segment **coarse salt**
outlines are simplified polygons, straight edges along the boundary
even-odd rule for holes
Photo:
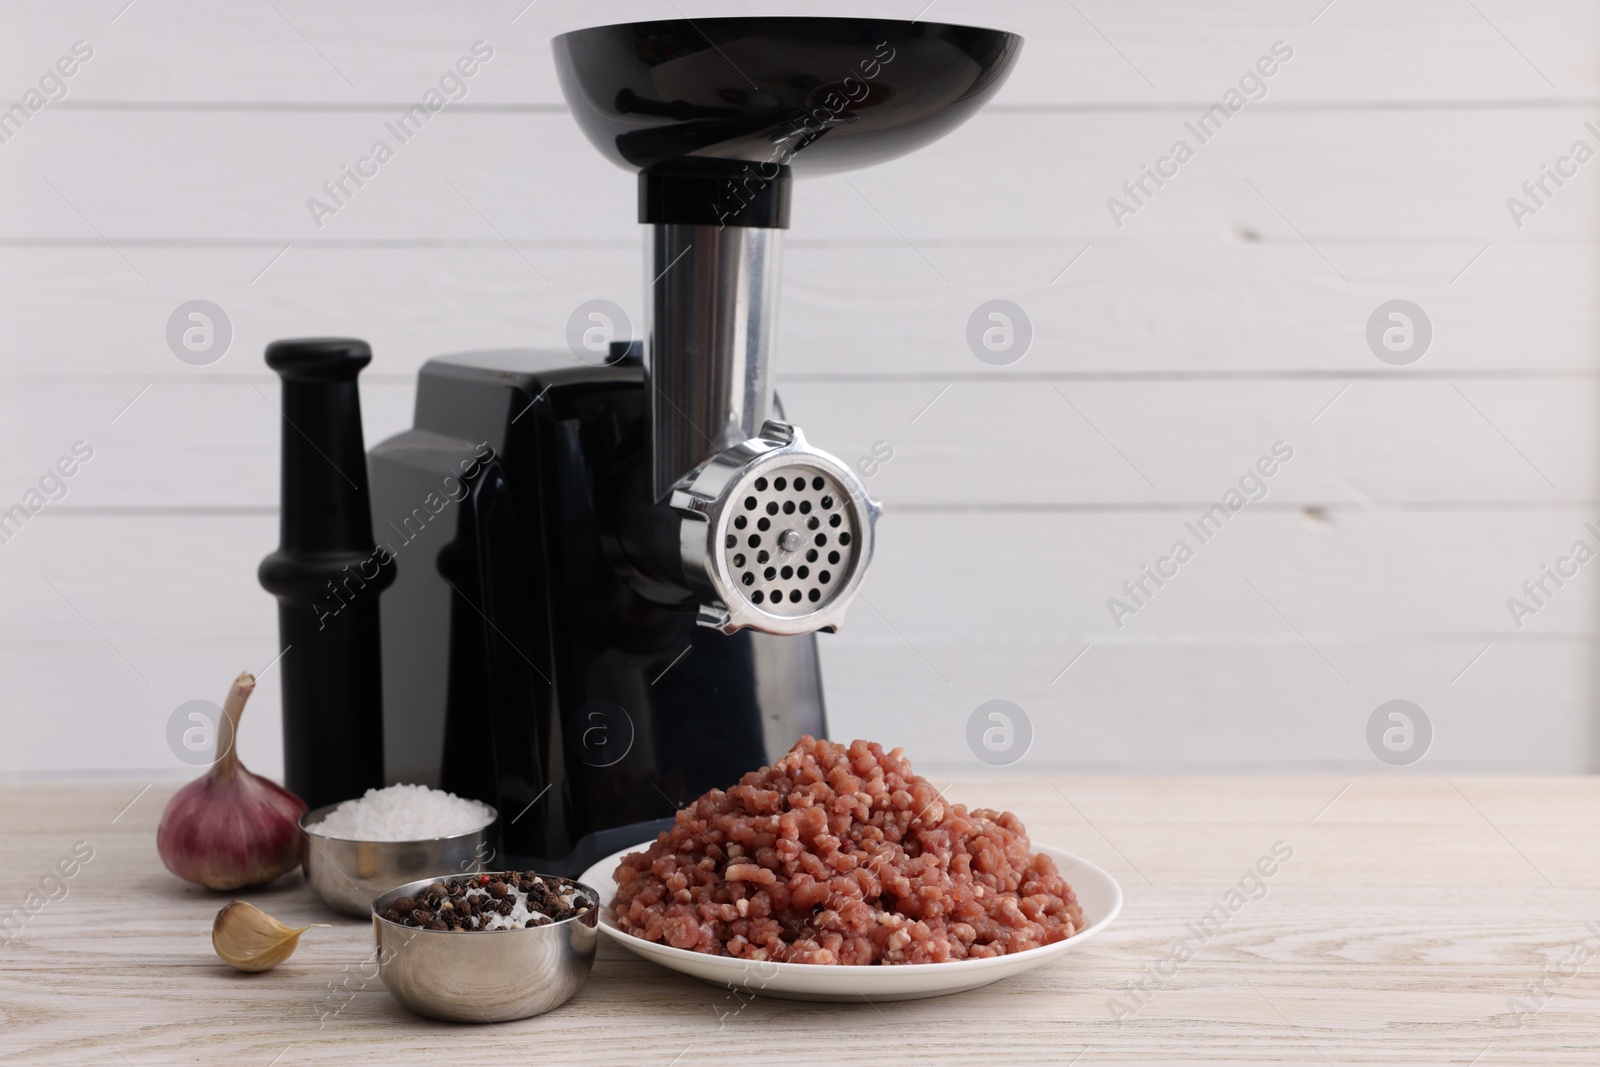
[[[549,921],[550,917],[544,912],[527,907],[527,893],[513,888],[507,895],[515,901],[509,915],[491,914],[486,922],[481,922],[481,915],[473,915],[467,921],[471,924],[471,928],[489,931],[502,929],[525,928],[530,919],[539,918]],[[489,897],[489,893],[483,889],[471,889],[466,894],[467,898],[474,900]],[[570,898],[563,901],[570,904]]]
[[[322,836],[338,839],[380,842],[416,841],[464,834],[483,828],[493,820],[493,810],[485,804],[421,785],[400,784],[380,789],[369,789],[363,797],[341,803],[320,822],[309,828]]]

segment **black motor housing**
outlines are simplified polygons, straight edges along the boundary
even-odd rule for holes
[[[420,371],[414,428],[377,445],[370,454],[374,534],[394,557],[396,578],[381,600],[384,766],[387,781],[428,784],[492,804],[499,810],[500,864],[570,874],[667,826],[679,806],[781,756],[801,735],[827,732],[815,636],[777,636],[746,630],[728,636],[696,625],[696,602],[651,567],[650,528],[633,520],[645,502],[648,439],[643,373],[636,345],[607,366],[576,363],[569,354],[508,350],[434,359]]]

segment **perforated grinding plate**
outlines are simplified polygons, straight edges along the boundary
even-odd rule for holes
[[[847,581],[859,550],[858,532],[841,483],[827,472],[801,464],[768,471],[747,483],[735,497],[723,549],[727,569],[737,588],[753,604],[773,615],[796,618],[826,605]]]

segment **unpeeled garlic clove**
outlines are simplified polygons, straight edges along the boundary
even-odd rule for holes
[[[296,949],[300,935],[312,926],[323,926],[327,924],[312,924],[298,928],[291,928],[247,902],[233,900],[219,911],[213,923],[212,939],[215,952],[222,961],[240,971],[257,972],[269,970],[290,957]]]

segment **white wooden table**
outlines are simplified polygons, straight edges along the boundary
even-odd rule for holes
[[[1035,1063],[1503,1064],[1600,1062],[1600,779],[1438,779],[1396,775],[1365,779],[992,777],[957,780],[948,791],[955,800],[1016,810],[1038,840],[1080,853],[1112,871],[1128,894],[1124,914],[1102,937],[1050,966],[982,990],[940,1000],[877,1005],[832,1005],[738,998],[646,963],[604,942],[589,982],[571,1003],[544,1017],[482,1028],[441,1024],[408,1016],[369,975],[371,928],[325,914],[297,875],[247,897],[288,922],[333,922],[307,934],[292,960],[265,975],[245,976],[224,968],[210,952],[210,918],[227,898],[183,885],[159,864],[152,834],[172,784],[88,782],[0,786],[0,918],[23,904],[54,864],[86,841],[95,856],[0,949],[0,1060],[22,1063],[164,1063],[251,1064],[441,1062],[652,1065],[756,1061],[773,1048],[776,1062]],[[1276,843],[1293,857],[1235,898],[1228,894]]]

